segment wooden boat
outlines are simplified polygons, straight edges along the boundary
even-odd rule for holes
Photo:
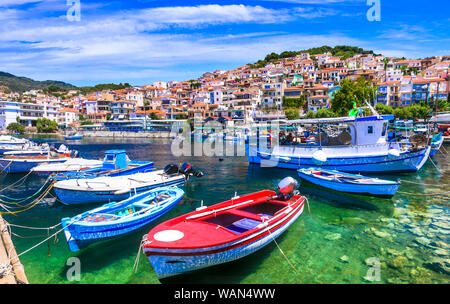
[[[431,143],[431,147],[430,156],[433,156],[438,152],[442,145],[444,141],[444,138],[442,133],[441,132],[433,136]]]
[[[0,172],[5,173],[27,173],[33,168],[39,165],[44,164],[50,164],[61,163],[66,161],[71,158],[71,153],[66,154],[62,154],[49,152],[47,155],[31,155],[19,156],[15,155],[7,156],[3,156],[0,159]]]
[[[400,186],[399,182],[384,180],[376,178],[365,177],[361,175],[350,174],[332,170],[325,170],[313,168],[307,169],[299,169],[298,173],[301,178],[307,181],[317,185],[337,191],[367,195],[385,197],[390,197],[394,196]]]
[[[181,201],[185,191],[175,187],[162,187],[133,196],[123,201],[109,203],[95,209],[83,213],[71,218],[64,218],[61,220],[66,238],[70,251],[75,252],[95,242],[102,241],[128,234],[148,225],[159,218],[164,215]]]
[[[82,139],[82,135],[81,135],[77,133],[73,133],[71,134],[70,134],[66,136],[64,136],[64,139],[67,140],[80,140]]]
[[[153,170],[154,163],[149,161],[131,161],[124,150],[109,150],[105,152],[103,163],[89,168],[81,168],[80,170],[76,170],[56,174],[51,177],[53,180],[82,179],[95,178],[103,176],[120,176],[138,173],[148,172]],[[47,173],[53,173],[51,170]]]
[[[95,160],[79,158],[71,158],[66,161],[62,163],[54,164],[45,164],[39,165],[31,169],[33,173],[41,175],[48,175],[54,173],[70,172],[77,171],[85,170],[101,166],[103,162],[100,160]]]
[[[109,201],[115,201],[127,199],[132,194],[138,193],[165,186],[183,185],[191,174],[200,177],[203,173],[193,170],[190,164],[185,164],[179,169],[174,165],[169,165],[163,170],[119,176],[104,176],[96,178],[72,179],[59,181],[54,184],[53,188],[59,200],[64,204],[70,205],[74,204],[103,203]]]
[[[279,188],[280,194],[267,190],[239,197],[235,197],[227,201],[208,207],[201,207],[195,211],[165,222],[152,229],[148,234],[143,246],[145,253],[148,257],[153,268],[160,278],[177,275],[182,273],[232,261],[248,255],[260,249],[270,243],[284,231],[299,217],[303,210],[304,197],[292,194],[298,183],[290,177],[281,182]]]

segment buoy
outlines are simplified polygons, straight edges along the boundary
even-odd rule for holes
[[[327,160],[326,154],[321,150],[317,150],[312,156],[312,159],[315,164],[319,165],[325,163]]]
[[[390,149],[388,152],[389,157],[399,157],[400,155],[400,151],[397,149]]]

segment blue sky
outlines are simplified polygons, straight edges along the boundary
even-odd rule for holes
[[[183,1],[135,0],[119,1],[81,0],[81,21],[70,22],[66,15],[68,9],[67,0],[0,0],[0,70],[38,80],[62,80],[79,86],[110,82],[128,82],[135,85],[149,84],[157,80],[185,80],[199,77],[205,72],[220,69],[228,70],[263,58],[268,53],[289,50],[298,50],[325,45],[351,45],[373,50],[388,56],[404,56],[408,58],[422,58],[434,55],[450,55],[450,7],[447,0],[420,1],[416,0],[381,0],[381,22],[368,22],[366,14],[370,7],[365,0],[297,0]]]

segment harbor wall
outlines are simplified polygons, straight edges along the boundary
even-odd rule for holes
[[[156,131],[158,132],[152,131],[139,131],[135,132],[131,131],[82,131],[78,132],[85,137],[98,137],[121,138],[171,138],[175,136],[170,132]]]

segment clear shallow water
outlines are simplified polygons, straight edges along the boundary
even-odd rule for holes
[[[201,179],[192,178],[183,188],[186,193],[183,201],[156,223],[133,234],[117,239],[95,244],[77,253],[70,253],[63,234],[59,234],[57,239],[45,244],[20,257],[30,283],[72,283],[67,280],[66,273],[69,268],[66,263],[70,257],[78,257],[81,262],[81,283],[259,283],[264,284],[295,283],[449,283],[450,252],[449,247],[450,217],[448,197],[426,197],[419,194],[448,191],[450,187],[449,155],[438,153],[433,159],[441,169],[440,174],[429,160],[419,173],[379,176],[383,178],[404,181],[398,192],[392,200],[349,195],[324,190],[302,182],[300,190],[309,200],[311,215],[306,207],[303,213],[287,231],[276,240],[300,275],[294,272],[274,243],[249,256],[234,262],[209,268],[189,274],[167,279],[160,282],[145,255],[141,254],[137,272],[132,271],[142,236],[159,223],[191,211],[200,205],[201,199],[207,205],[227,200],[236,193],[240,195],[266,189],[274,189],[282,177],[291,176],[300,181],[295,171],[273,168],[261,168],[248,164],[246,157],[225,157],[222,162],[216,157],[209,158],[189,157],[175,158],[170,152],[170,141],[161,139],[86,139],[66,142],[53,139],[54,144],[64,143],[73,149],[79,150],[83,158],[101,158],[107,149],[125,149],[131,159],[154,161],[157,168],[162,168],[169,163],[189,162],[207,174]],[[99,205],[76,206],[50,205],[41,204],[30,210],[17,216],[5,216],[6,220],[14,224],[38,227],[48,227],[58,224],[63,217],[70,217]],[[46,237],[48,232],[40,230],[27,230],[12,227],[13,239],[19,254]],[[18,197],[24,197],[40,187],[46,179],[32,176],[23,185],[5,194]],[[366,260],[373,257],[380,259],[380,281],[372,282],[365,278],[369,269]],[[0,176],[0,183],[4,188],[24,175]],[[444,149],[450,151],[448,144]]]

